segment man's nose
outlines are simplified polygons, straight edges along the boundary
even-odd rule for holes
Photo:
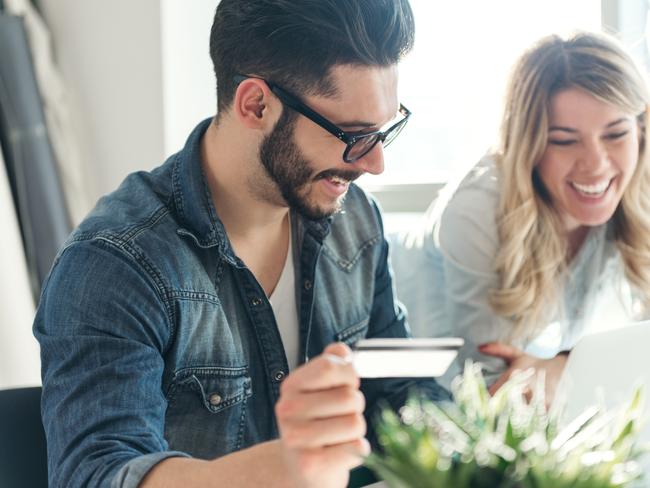
[[[379,142],[365,155],[352,164],[360,171],[375,175],[381,174],[384,170],[384,151],[382,143]]]

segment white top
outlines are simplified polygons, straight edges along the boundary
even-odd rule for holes
[[[299,327],[296,300],[294,267],[292,255],[292,242],[290,234],[287,255],[282,273],[276,286],[269,298],[281,337],[290,370],[294,370],[299,361]]]
[[[493,268],[499,244],[496,219],[500,188],[498,173],[493,160],[487,156],[473,168],[459,184],[446,186],[428,210],[421,226],[407,235],[393,236],[392,258],[398,297],[407,307],[409,323],[415,337],[434,337],[455,336],[464,338],[466,342],[456,361],[440,382],[447,387],[468,357],[484,363],[486,380],[491,384],[505,369],[504,361],[477,353],[477,346],[486,342],[506,339],[513,323],[494,313],[488,302],[488,292],[498,284],[498,278]],[[568,279],[563,288],[563,312],[530,344],[517,344],[538,357],[550,357],[562,350],[571,349],[580,337],[589,332],[608,328],[612,324],[620,325],[629,320],[629,305],[621,304],[622,262],[605,224],[591,229],[582,247],[569,266]]]

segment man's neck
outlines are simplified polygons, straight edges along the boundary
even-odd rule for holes
[[[249,236],[270,227],[281,225],[288,212],[288,208],[266,201],[251,190],[251,183],[263,172],[260,166],[258,150],[259,141],[243,140],[243,135],[226,121],[223,126],[217,127],[215,123],[211,123],[204,136],[201,145],[203,168],[215,208],[229,235]]]
[[[260,170],[256,148],[259,142],[242,139],[241,132],[229,127],[228,122],[219,127],[213,122],[206,131],[201,144],[203,168],[217,213],[224,226],[229,239],[236,254],[248,266],[268,295],[272,292],[279,278],[286,259],[289,235],[288,208],[270,203],[252,192],[250,182]]]

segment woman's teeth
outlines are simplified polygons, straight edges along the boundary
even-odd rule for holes
[[[581,193],[591,196],[596,196],[601,194],[605,192],[608,188],[612,180],[605,180],[597,184],[592,185],[588,185],[580,184],[575,182],[571,182],[572,186]]]

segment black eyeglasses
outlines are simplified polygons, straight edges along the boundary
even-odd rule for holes
[[[404,105],[400,104],[399,113],[404,117],[384,131],[360,132],[346,132],[330,121],[307,106],[298,98],[277,85],[261,78],[257,78],[265,82],[282,103],[311,120],[346,144],[342,159],[347,163],[353,163],[367,154],[374,148],[377,143],[382,142],[385,147],[392,142],[406,125],[411,113]],[[255,77],[236,75],[233,80],[238,84],[246,79]]]

